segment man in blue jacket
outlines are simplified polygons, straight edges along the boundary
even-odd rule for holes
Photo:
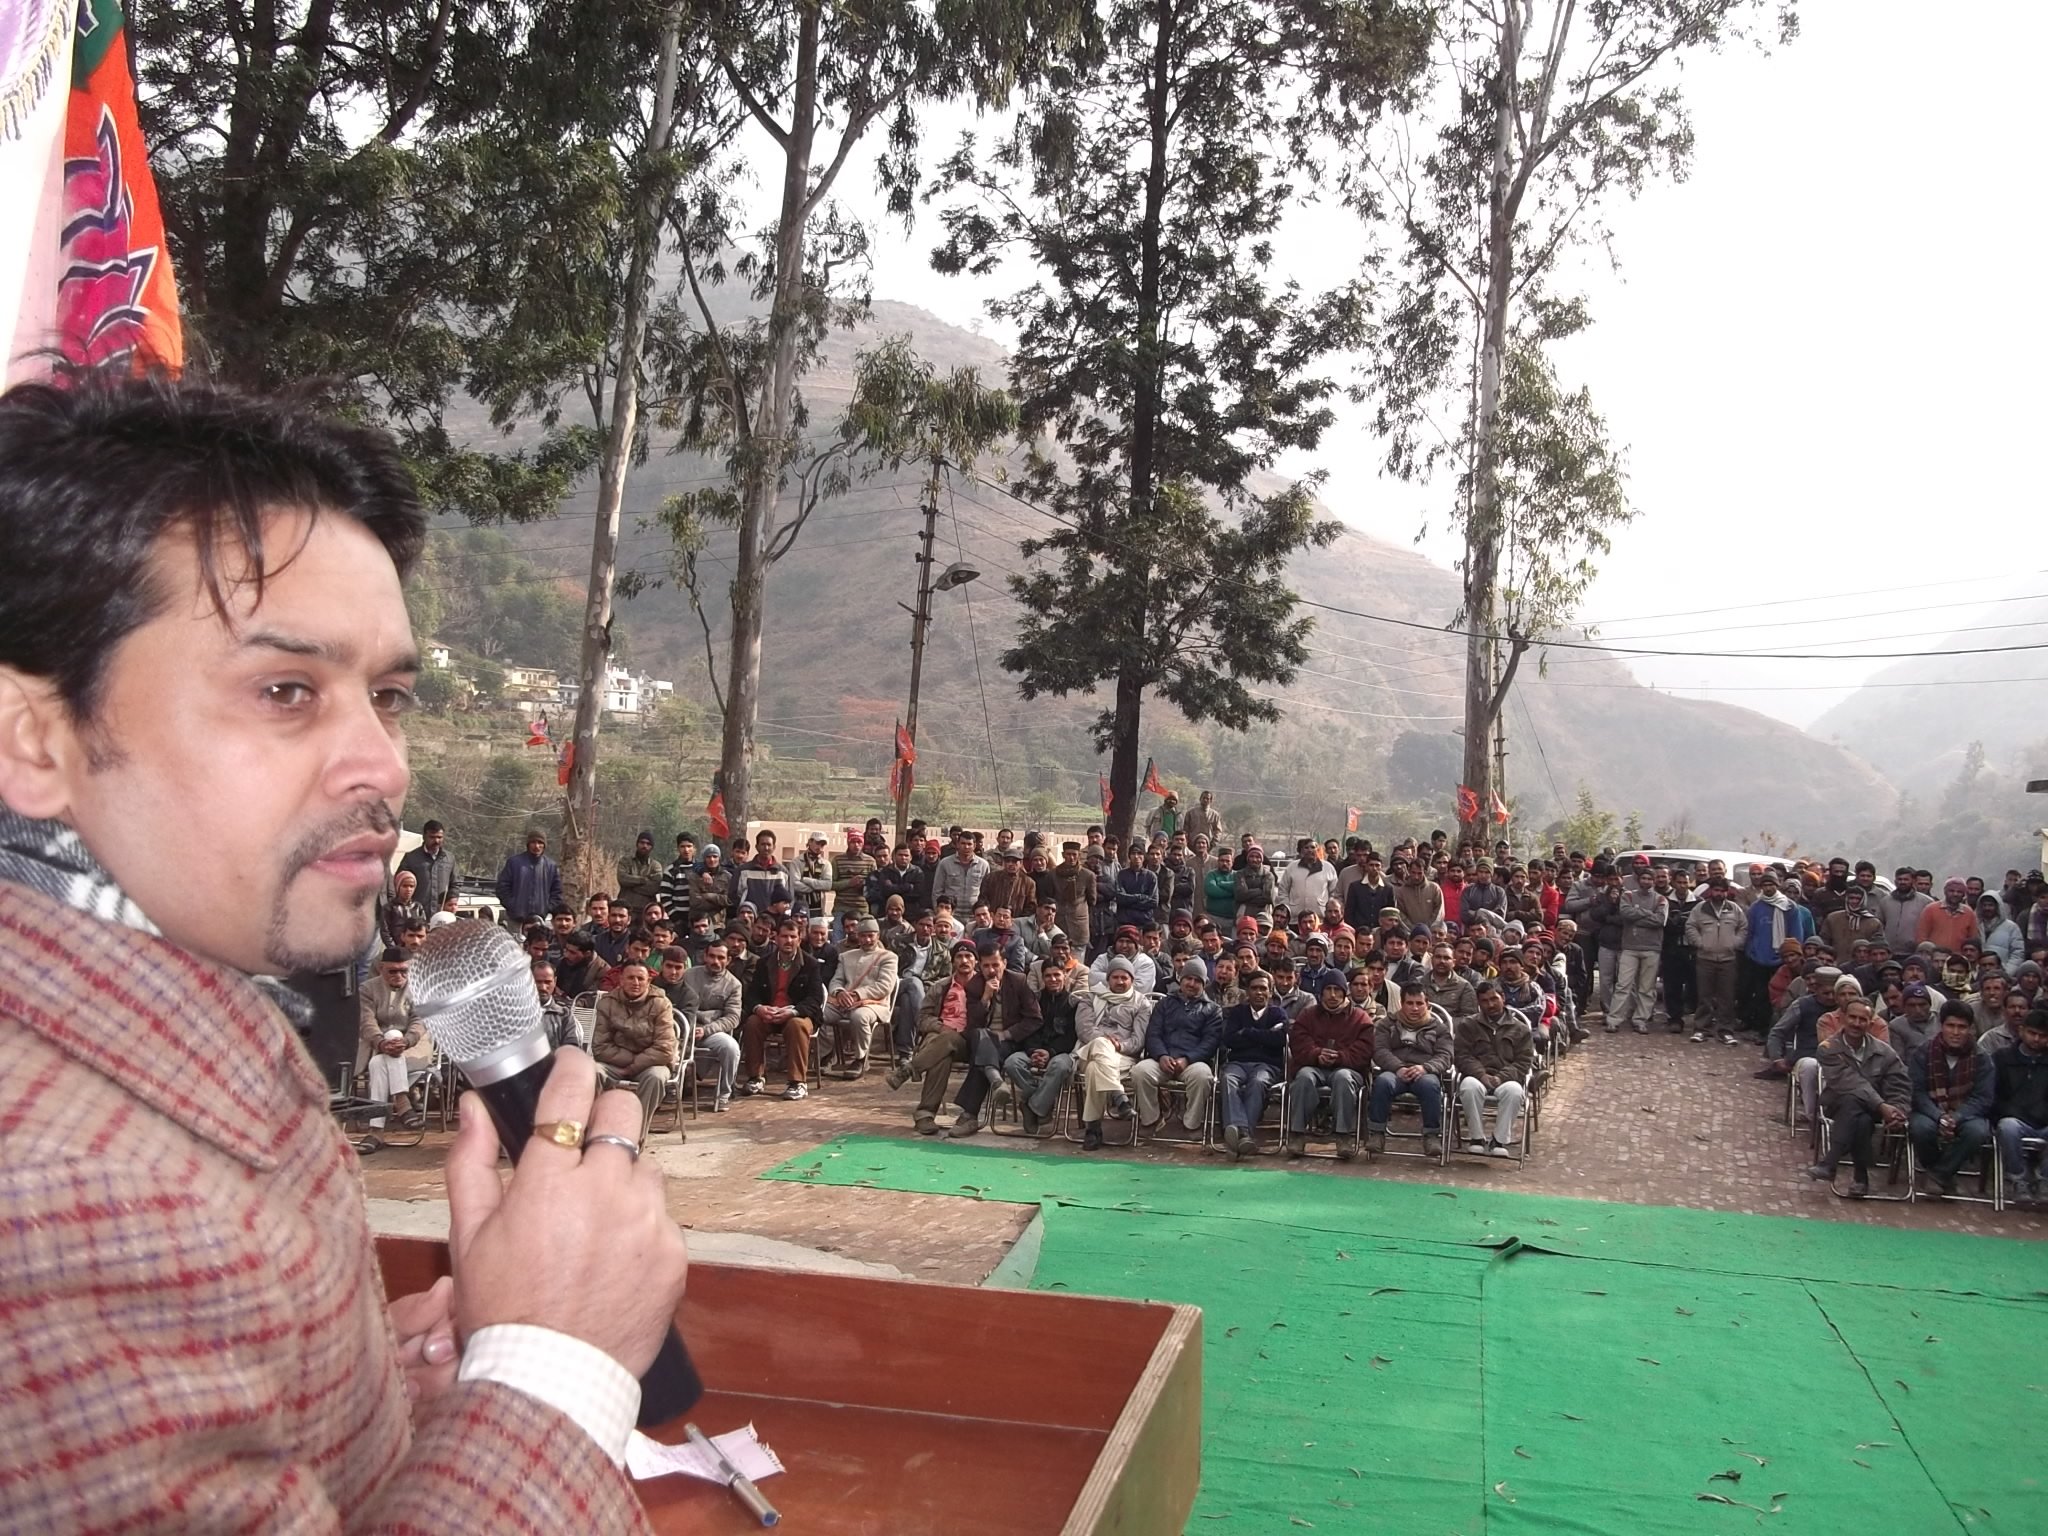
[[[1273,1001],[1272,978],[1263,972],[1254,972],[1246,985],[1246,999],[1225,1012],[1224,1045],[1229,1059],[1224,1072],[1224,1143],[1234,1161],[1256,1151],[1256,1130],[1272,1087],[1284,1078],[1289,1015]]]
[[[1177,990],[1161,1000],[1153,1010],[1144,1045],[1144,1056],[1131,1068],[1130,1083],[1141,1127],[1150,1132],[1162,1119],[1160,1097],[1162,1081],[1177,1080],[1185,1086],[1185,1103],[1182,1120],[1185,1129],[1196,1133],[1204,1125],[1209,1097],[1214,1087],[1214,1060],[1222,1042],[1223,1014],[1218,1004],[1207,996],[1208,975],[1205,966],[1190,959],[1180,970]]]
[[[562,903],[560,872],[557,864],[545,855],[546,837],[535,828],[527,834],[524,852],[508,858],[498,875],[494,889],[506,923],[517,933],[536,923],[545,924],[554,908]]]

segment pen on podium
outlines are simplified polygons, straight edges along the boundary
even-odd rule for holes
[[[764,1497],[753,1482],[739,1471],[716,1444],[706,1437],[694,1423],[686,1423],[685,1430],[690,1442],[713,1459],[728,1479],[730,1488],[765,1528],[779,1524],[780,1514]]]

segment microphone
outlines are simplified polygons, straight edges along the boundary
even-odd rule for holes
[[[471,920],[434,927],[413,956],[411,987],[416,1014],[425,1021],[431,1035],[482,1099],[515,1166],[533,1134],[540,1091],[555,1063],[526,954],[510,934],[494,924]],[[642,1429],[680,1417],[700,1400],[704,1386],[673,1324],[658,1354],[640,1381],[642,1395],[638,1423]]]

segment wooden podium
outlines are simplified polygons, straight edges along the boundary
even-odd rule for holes
[[[677,1320],[708,1391],[691,1418],[709,1435],[752,1423],[788,1469],[761,1485],[793,1536],[1181,1536],[1200,1477],[1201,1325],[1199,1309],[1039,1292],[998,1290],[695,1263]],[[761,1529],[725,1488],[677,1475],[636,1484],[656,1532],[729,1536]],[[378,1248],[388,1295],[423,1289],[448,1268],[445,1244],[380,1237]],[[679,1423],[649,1432],[664,1442],[684,1439]]]

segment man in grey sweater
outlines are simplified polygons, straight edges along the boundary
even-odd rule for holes
[[[1669,910],[1667,897],[1654,888],[1651,864],[1647,856],[1639,854],[1634,857],[1632,873],[1624,885],[1620,905],[1621,938],[1614,990],[1606,1021],[1607,1032],[1615,1032],[1626,1022],[1639,1034],[1647,1034],[1654,1005],[1656,979]]]

